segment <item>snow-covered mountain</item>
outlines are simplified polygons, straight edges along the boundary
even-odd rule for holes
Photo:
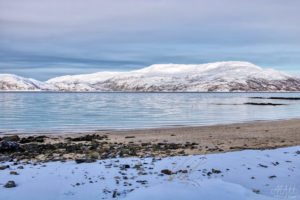
[[[0,74],[0,91],[42,91],[53,90],[57,90],[57,88],[51,84],[46,83],[44,82],[38,81],[34,79],[29,78],[25,78],[12,74]]]
[[[138,70],[126,72],[100,72],[91,74],[67,76],[58,77],[49,80],[44,83],[36,81],[32,79],[17,78],[21,81],[20,85],[24,85],[24,81],[32,83],[31,86],[37,86],[37,90],[79,91],[125,91],[136,92],[134,91],[153,92],[159,91],[168,92],[180,92],[225,91],[223,92],[232,91],[300,91],[300,79],[279,71],[271,69],[264,69],[248,62],[218,62],[195,65],[173,64],[157,64]],[[16,86],[16,84],[6,84],[6,87],[1,86],[6,82],[0,77],[0,90],[11,89],[8,85],[13,85],[13,88],[22,88],[19,90],[29,90],[22,86]]]

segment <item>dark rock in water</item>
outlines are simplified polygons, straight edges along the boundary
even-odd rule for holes
[[[0,166],[0,170],[4,170],[10,167],[8,166],[10,165],[2,165],[4,166]]]
[[[160,171],[162,172],[160,173],[168,175],[172,175],[172,171],[168,170],[169,169],[165,169]]]
[[[19,144],[18,142],[8,141],[4,140],[0,142],[0,153],[1,153],[11,152],[22,151],[22,149]]]
[[[15,142],[20,140],[20,139],[18,135],[14,135],[12,136],[8,136],[2,137],[2,140],[11,141],[15,141]]]
[[[281,100],[300,100],[300,98],[294,97],[250,97],[248,98],[255,99],[266,99]]]
[[[16,185],[14,181],[9,181],[3,186],[6,188],[11,188],[16,187]]]
[[[266,106],[274,106],[287,105],[285,104],[281,104],[267,103],[260,103],[248,102],[243,104],[247,105],[251,105]]]
[[[84,163],[89,163],[96,162],[96,160],[95,159],[85,158],[79,158],[75,159],[75,161],[77,164]]]

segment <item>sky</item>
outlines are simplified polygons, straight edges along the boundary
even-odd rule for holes
[[[126,71],[143,68],[152,64],[165,63],[197,64],[220,61],[247,61],[266,68],[272,68],[290,73],[300,77],[300,0],[108,0],[0,0],[0,73],[11,73],[40,80],[46,80],[53,77],[70,74],[91,73],[101,71]]]

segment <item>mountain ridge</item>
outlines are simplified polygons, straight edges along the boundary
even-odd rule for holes
[[[156,64],[137,70],[126,72],[112,72],[106,71],[89,74],[71,75],[56,77],[44,82],[9,74],[0,74],[0,90],[28,91],[98,91],[153,92],[251,92],[255,91],[270,92],[300,91],[300,79],[283,72],[277,71],[273,69],[265,69],[248,62],[233,61],[227,62],[220,62],[201,64]]]

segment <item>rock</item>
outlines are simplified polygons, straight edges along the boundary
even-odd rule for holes
[[[25,137],[20,140],[20,143],[24,144],[26,143],[37,142],[41,143],[44,142],[44,138],[46,138],[46,136],[39,136],[33,137],[35,136],[28,136],[30,137]]]
[[[2,140],[11,141],[15,141],[15,142],[20,140],[20,137],[18,135],[14,135],[12,136],[8,136],[2,137]]]
[[[98,135],[94,134],[92,135],[87,135],[79,137],[73,138],[68,138],[69,140],[74,141],[86,141],[101,140],[106,139],[109,137],[105,135],[100,136],[102,135]]]
[[[3,186],[6,188],[11,188],[16,187],[16,185],[14,181],[9,181]]]
[[[188,173],[188,171],[186,170],[182,170],[182,173]]]
[[[162,172],[160,173],[168,175],[172,175],[172,171],[171,171],[167,169],[164,169],[160,171]]]
[[[21,151],[22,149],[20,147],[18,142],[17,142],[2,140],[0,143],[0,153],[12,152]]]
[[[268,168],[268,166],[261,164],[259,164],[259,166],[264,168]]]
[[[125,139],[135,138],[135,136],[125,136]]]
[[[14,171],[10,171],[10,175],[20,175],[18,173]]]
[[[24,167],[23,166],[19,166],[16,168],[20,169],[24,169]]]
[[[8,166],[10,165],[2,165],[4,166],[0,166],[0,170],[4,170],[10,167]]]
[[[84,163],[89,163],[96,162],[96,160],[95,159],[87,158],[79,158],[75,159],[75,161],[77,164]]]
[[[93,152],[89,154],[89,157],[92,159],[98,159],[100,155],[99,154],[98,152]]]
[[[273,176],[269,176],[269,179],[272,179],[278,177],[275,175],[271,175]]]
[[[254,189],[252,191],[257,194],[261,193],[260,192],[260,190]]]
[[[46,156],[42,154],[35,157],[37,160],[45,160]]]
[[[144,185],[147,184],[147,180],[137,180],[136,182]]]
[[[218,174],[222,172],[220,170],[212,169],[212,173]]]
[[[275,161],[277,162],[273,162],[271,163],[275,166],[279,165],[279,162]]]
[[[122,165],[121,164],[120,169],[122,169],[122,170],[130,168],[130,165],[126,164]]]

